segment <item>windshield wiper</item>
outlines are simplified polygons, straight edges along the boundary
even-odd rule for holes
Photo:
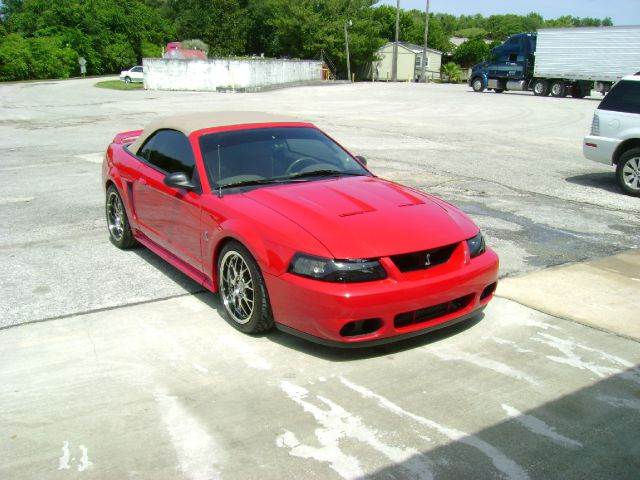
[[[219,185],[215,188],[223,188],[221,189],[229,188],[245,186],[250,186],[270,184],[279,183],[283,183],[284,179],[276,178],[270,179],[258,179],[248,180]]]
[[[365,173],[358,172],[354,172],[344,171],[329,169],[320,169],[306,172],[302,172],[295,174],[291,175],[286,178],[293,179],[317,176],[337,176],[341,175],[350,176],[361,176]]]

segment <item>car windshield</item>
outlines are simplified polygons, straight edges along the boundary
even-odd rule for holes
[[[328,137],[315,128],[303,127],[281,127],[277,128],[263,128],[223,132],[203,135],[200,140],[201,151],[212,186],[219,188],[312,180],[330,176],[370,175],[368,171],[348,153]]]

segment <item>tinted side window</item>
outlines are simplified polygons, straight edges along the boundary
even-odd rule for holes
[[[153,136],[147,140],[138,152],[138,155],[148,161],[150,156],[150,154],[153,148],[153,144],[156,137],[157,136]]]
[[[183,172],[192,177],[195,163],[191,146],[186,136],[180,132],[173,130],[160,130],[144,145],[139,154],[153,165],[169,173],[179,172]]]
[[[630,113],[640,114],[640,82],[634,81],[621,81],[608,93],[601,103],[598,108],[602,110],[607,110]]]

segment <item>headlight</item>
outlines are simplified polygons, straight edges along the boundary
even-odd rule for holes
[[[326,282],[336,282],[345,283],[364,282],[382,279],[386,278],[386,272],[378,260],[337,260],[312,256],[298,253],[294,257],[289,267],[289,272],[302,276]]]
[[[485,252],[486,248],[485,242],[482,233],[478,231],[478,234],[472,238],[467,240],[467,244],[469,248],[470,253],[470,257],[473,258],[478,256]]]

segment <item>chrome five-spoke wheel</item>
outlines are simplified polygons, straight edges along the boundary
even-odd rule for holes
[[[121,241],[124,233],[125,223],[124,207],[120,198],[116,191],[112,191],[108,193],[107,204],[107,221],[109,230],[115,241]]]
[[[250,321],[254,310],[255,298],[254,282],[249,267],[241,255],[237,252],[232,250],[225,253],[222,258],[220,266],[221,280],[221,292],[224,305],[225,308],[234,321],[240,324],[245,324]]]
[[[222,247],[217,260],[217,283],[223,310],[223,314],[234,327],[243,332],[253,334],[266,331],[275,326],[267,292],[261,270],[253,256],[242,244],[234,240],[228,240]]]

